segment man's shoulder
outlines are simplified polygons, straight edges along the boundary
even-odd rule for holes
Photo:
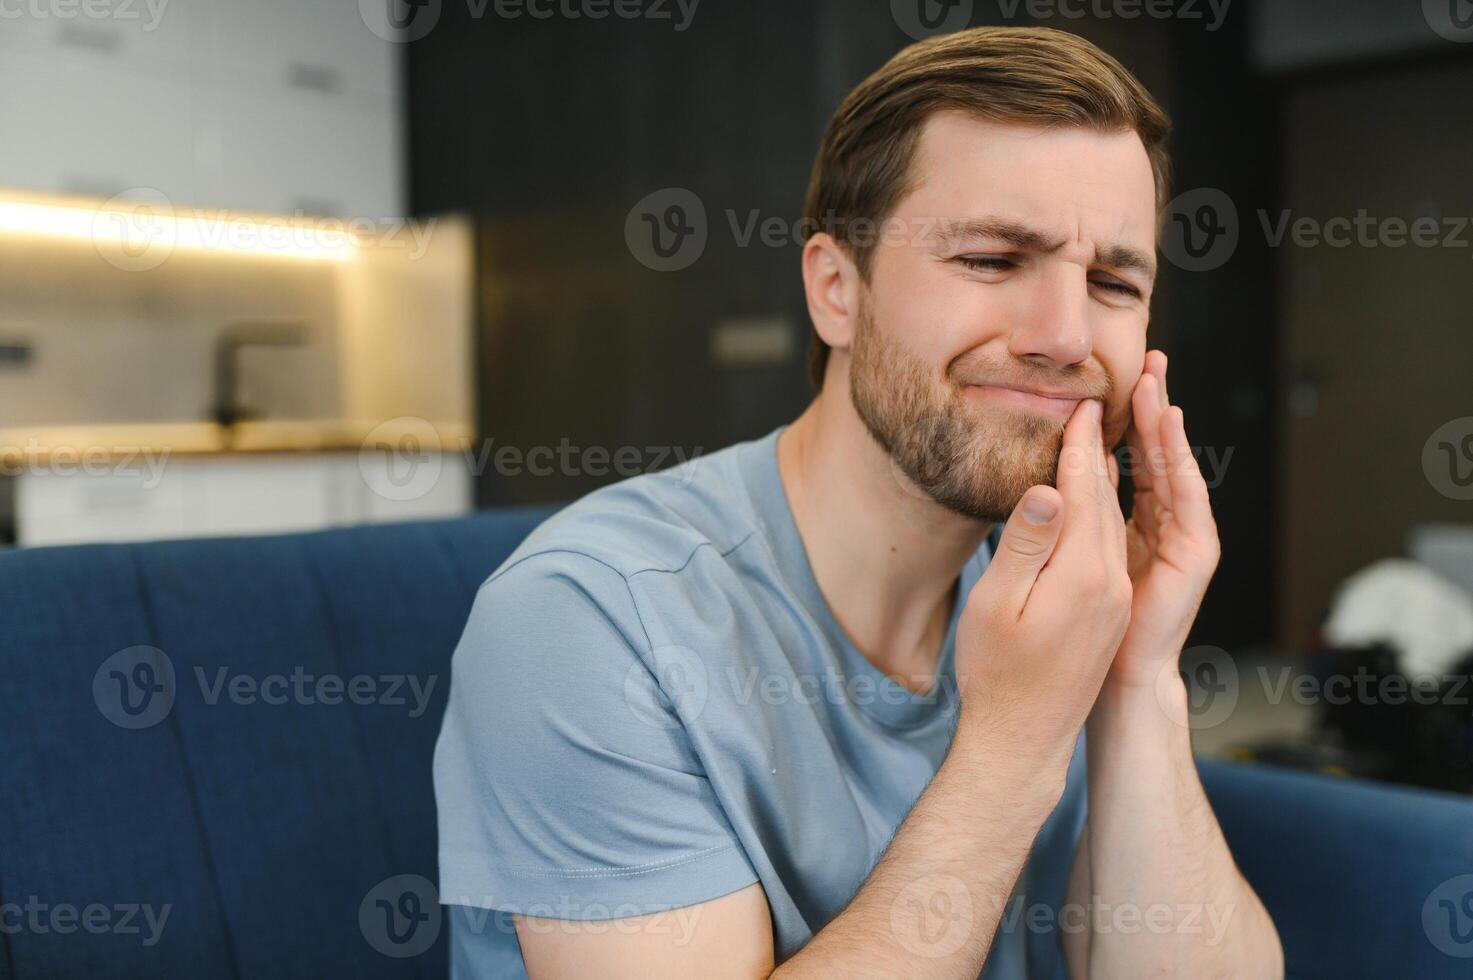
[[[752,450],[754,440],[692,457],[668,469],[636,475],[593,491],[554,514],[532,531],[484,583],[488,586],[517,569],[540,568],[566,575],[581,568],[592,574],[614,574],[626,579],[645,571],[678,572],[686,568],[697,551],[708,546],[723,555],[741,544],[756,529],[756,517],[744,478],[742,454]]]

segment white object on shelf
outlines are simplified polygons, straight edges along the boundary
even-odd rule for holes
[[[1460,585],[1473,595],[1473,524],[1427,524],[1414,526],[1408,534],[1408,552],[1410,556],[1456,584]]]

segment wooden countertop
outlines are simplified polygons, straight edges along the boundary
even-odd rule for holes
[[[394,448],[411,439],[414,450],[457,453],[471,445],[474,435],[471,425],[461,422],[437,421],[405,416],[385,421],[325,420],[278,420],[241,422],[232,428],[229,439],[223,427],[209,422],[142,423],[0,428],[0,472],[11,473],[19,465],[56,461],[102,460],[146,453],[153,456],[249,456],[275,453],[358,452],[375,444]]]

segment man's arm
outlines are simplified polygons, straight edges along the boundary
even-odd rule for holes
[[[1169,976],[1213,978],[1282,978],[1282,955],[1275,928],[1262,903],[1237,869],[1200,782],[1191,749],[1185,687],[1174,674],[1163,681],[1159,690],[1129,689],[1106,683],[1089,720],[1087,738],[1090,814],[1068,900],[1089,906],[1091,931],[1065,944],[1072,975],[1095,978]]]
[[[1276,978],[1283,976],[1283,957],[1276,930],[1261,902],[1236,867],[1202,787],[1192,754],[1186,689],[1176,664],[1221,553],[1206,486],[1187,440],[1181,410],[1168,404],[1165,354],[1151,350],[1132,398],[1131,450],[1136,455],[1134,504],[1126,538],[1134,598],[1130,625],[1088,720],[1089,819],[1071,880],[1071,903],[1088,903],[1092,932],[1064,943],[1073,977],[1130,978],[1161,976]],[[1118,470],[1111,468],[1112,483],[1118,488]]]

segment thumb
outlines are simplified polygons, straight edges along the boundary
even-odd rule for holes
[[[1016,613],[1020,612],[1040,572],[1053,553],[1061,528],[1062,496],[1055,488],[1045,485],[1034,485],[1023,495],[1005,526],[996,551],[984,573],[998,603]]]

